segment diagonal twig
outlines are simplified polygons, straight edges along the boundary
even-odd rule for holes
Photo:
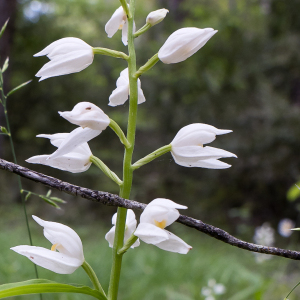
[[[106,205],[111,206],[123,207],[129,209],[145,210],[146,204],[135,201],[124,199],[117,195],[106,192],[99,191],[77,186],[29,169],[2,159],[0,159],[0,169],[14,173],[38,183],[42,183],[48,187],[76,196]],[[279,256],[295,260],[300,260],[300,252],[273,247],[268,247],[246,242],[231,235],[227,232],[221,229],[193,218],[181,214],[177,221],[178,222],[184,225],[195,229],[221,241],[236,247],[253,252],[261,253]]]

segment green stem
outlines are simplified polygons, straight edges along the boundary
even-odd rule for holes
[[[149,23],[146,23],[145,25],[136,32],[134,34],[134,38],[138,37],[139,36],[144,33],[152,27],[153,26]]]
[[[119,255],[121,255],[125,253],[137,240],[139,238],[133,234],[132,234],[129,239],[128,239],[124,245],[118,252]]]
[[[91,155],[90,158],[90,162],[94,163],[97,167],[101,169],[106,176],[107,176],[120,186],[122,186],[123,183],[117,175],[112,171],[97,157],[93,155]]]
[[[133,18],[132,17],[131,13],[128,7],[127,1],[125,0],[120,0],[120,2],[129,20],[129,18]]]
[[[138,78],[139,77],[144,73],[150,69],[159,61],[158,54],[157,52],[155,55],[148,60],[146,64],[139,68],[139,69],[134,75],[135,78]]]
[[[120,189],[120,196],[124,198],[129,199],[132,183],[133,170],[131,169],[132,156],[134,148],[136,127],[138,101],[137,78],[133,77],[136,71],[136,57],[134,45],[133,28],[135,8],[135,0],[131,0],[130,4],[128,22],[128,44],[129,56],[128,63],[129,77],[130,99],[127,132],[127,139],[131,146],[125,149],[123,165],[123,184]],[[118,291],[121,269],[122,260],[123,254],[118,254],[118,252],[123,246],[125,228],[127,209],[118,207],[117,222],[115,232],[115,236],[113,248],[113,258],[111,274],[108,295],[108,300],[116,300],[118,295]]]
[[[8,134],[10,142],[13,159],[14,163],[17,164],[17,160],[14,145],[10,127],[9,121],[6,104],[7,104],[7,97],[4,93],[3,88],[3,79],[2,72],[0,72],[0,80],[2,99],[2,104],[3,106],[7,129]],[[25,201],[25,197],[21,191],[23,190],[21,179],[19,175],[18,174],[17,178],[20,194],[22,202],[23,210],[24,213],[26,226],[29,239],[30,245],[33,246],[32,238],[30,229],[28,219]],[[34,267],[36,278],[39,279],[37,267],[34,263]],[[40,299],[42,300],[42,296],[40,293]]]
[[[93,49],[93,53],[96,54],[111,56],[117,58],[121,58],[125,60],[127,60],[130,58],[125,53],[113,50],[106,48],[98,47],[94,47]]]
[[[135,170],[148,163],[162,155],[171,151],[172,147],[170,143],[169,145],[164,146],[158,149],[141,159],[136,162],[132,165],[132,169]]]
[[[289,296],[300,284],[300,282],[298,282],[289,293],[284,299],[285,300],[287,300]]]
[[[97,276],[91,266],[85,261],[84,262],[82,265],[82,267],[85,271],[89,277],[95,289],[97,290],[106,297],[106,295],[99,281]]]
[[[122,144],[127,148],[131,147],[130,146],[130,144],[127,139],[124,133],[117,123],[114,120],[110,119],[110,123],[109,126],[118,136]]]

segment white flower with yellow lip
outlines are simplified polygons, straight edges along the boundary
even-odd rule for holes
[[[14,251],[29,258],[35,264],[59,274],[71,274],[84,263],[85,259],[84,260],[83,248],[81,240],[77,233],[74,230],[67,226],[59,223],[45,221],[35,216],[32,216],[35,221],[44,228],[44,235],[52,244],[51,250],[40,247],[23,245],[10,248]]]
[[[148,244],[152,244],[164,250],[172,252],[176,252],[182,254],[186,254],[192,247],[186,243],[181,239],[164,228],[170,225],[177,220],[180,214],[177,209],[187,209],[187,207],[176,203],[170,200],[161,198],[158,198],[149,203],[141,215],[140,219],[140,223],[134,233],[134,235],[138,237],[143,241]]]

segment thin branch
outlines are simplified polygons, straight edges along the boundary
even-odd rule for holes
[[[140,203],[139,202],[125,199],[111,193],[93,190],[74,185],[29,169],[23,167],[19,165],[0,159],[0,169],[14,173],[38,183],[42,183],[48,187],[76,196],[79,196],[85,199],[111,206],[123,207],[129,209],[145,210],[146,204]],[[182,224],[195,229],[221,241],[236,247],[253,252],[261,253],[279,256],[295,260],[300,260],[300,252],[273,247],[268,247],[246,242],[233,236],[221,229],[184,215],[180,215],[179,219],[176,221]]]

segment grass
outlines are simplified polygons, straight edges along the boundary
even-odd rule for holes
[[[179,224],[170,228],[194,248],[189,254],[183,255],[165,252],[154,246],[143,243],[134,250],[130,249],[124,258],[119,297],[120,300],[134,300],[138,299],[149,300],[163,299],[168,300],[201,300],[205,298],[200,294],[202,287],[207,285],[208,280],[212,278],[226,286],[226,293],[216,299],[223,300],[266,300],[283,299],[291,289],[300,279],[300,270],[298,262],[276,257],[261,264],[257,264],[253,254],[222,243],[195,231],[185,230]],[[23,223],[22,215],[6,210],[5,215],[2,211],[0,223],[1,227],[0,236],[0,284],[31,279],[35,276],[32,263],[26,258],[19,255],[8,249],[14,246],[27,243],[26,229]],[[106,231],[110,228],[103,228],[103,225],[95,226],[75,224],[73,227],[82,238],[86,260],[90,263],[96,272],[105,290],[107,289],[110,272],[111,258],[111,250],[104,238]],[[78,283],[92,286],[81,268],[71,275],[59,275],[39,267],[39,277],[64,283]],[[40,227],[31,220],[31,226],[33,230],[33,239],[36,244],[47,248],[51,247],[50,243],[44,238]],[[61,300],[78,299],[92,299],[88,296],[72,294],[44,294],[43,300],[57,299]],[[290,296],[289,300],[300,299],[300,288]],[[38,296],[19,296],[18,299],[39,299]]]

